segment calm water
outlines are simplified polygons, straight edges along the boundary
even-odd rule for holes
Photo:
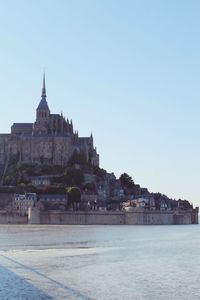
[[[156,300],[169,299],[200,299],[200,225],[178,226],[28,226],[0,225],[0,299],[40,300],[55,299],[148,299]]]

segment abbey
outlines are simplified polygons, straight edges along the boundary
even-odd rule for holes
[[[0,165],[3,166],[7,164],[12,159],[17,159],[20,163],[33,164],[49,164],[66,166],[67,164],[74,153],[80,153],[84,155],[86,160],[92,164],[98,166],[99,164],[99,157],[93,145],[93,140],[92,133],[90,137],[79,137],[77,131],[74,131],[72,121],[66,120],[62,114],[51,114],[46,98],[45,75],[43,77],[43,84],[41,100],[36,110],[36,119],[34,123],[14,123],[11,128],[11,133],[7,134],[0,134]]]

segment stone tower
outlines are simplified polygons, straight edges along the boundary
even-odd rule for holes
[[[34,131],[40,133],[48,133],[48,125],[50,117],[50,110],[48,106],[48,104],[46,100],[47,96],[46,95],[45,76],[45,72],[43,75],[43,85],[42,89],[41,100],[37,108],[36,113],[36,121],[34,125]]]

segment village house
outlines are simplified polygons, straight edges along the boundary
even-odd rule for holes
[[[37,199],[37,197],[36,193],[26,193],[24,194],[16,194],[14,195],[13,206],[13,211],[18,214],[22,216],[24,216],[28,214],[28,209],[34,207],[36,203]]]

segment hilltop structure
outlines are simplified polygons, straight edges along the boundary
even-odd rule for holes
[[[87,161],[96,166],[99,166],[99,156],[93,145],[93,136],[87,137],[79,137],[78,131],[74,131],[72,121],[66,120],[62,114],[51,114],[46,98],[45,75],[44,73],[41,100],[36,110],[36,119],[34,123],[14,123],[11,128],[11,133],[7,134],[0,134],[0,165],[5,173],[6,166],[12,158],[20,163],[29,164],[48,164],[65,166],[75,152],[84,155]]]
[[[114,224],[194,224],[198,224],[198,208],[194,208],[187,200],[175,200],[159,193],[150,193],[147,188],[140,187],[126,172],[117,179],[114,173],[109,173],[103,169],[99,168],[99,156],[93,144],[93,137],[79,137],[78,132],[74,131],[72,121],[66,120],[62,114],[51,114],[46,98],[45,76],[44,74],[41,100],[36,110],[36,119],[34,123],[13,123],[10,134],[0,134],[0,208],[5,210],[0,212],[0,223],[11,223],[62,224]]]

